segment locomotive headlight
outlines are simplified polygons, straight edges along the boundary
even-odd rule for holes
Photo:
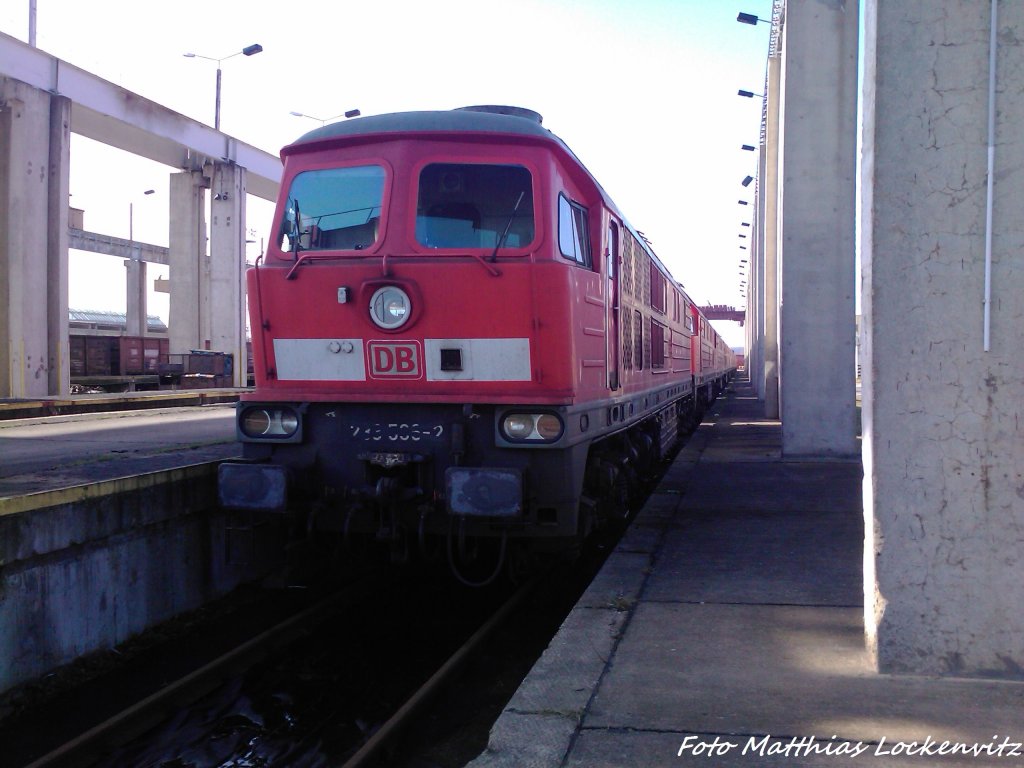
[[[244,435],[251,438],[265,438],[280,439],[289,438],[297,432],[299,425],[299,418],[297,413],[290,408],[253,407],[243,411],[239,419],[239,428]]]
[[[565,428],[560,417],[553,413],[509,413],[501,420],[501,430],[505,438],[511,442],[556,442],[562,435]]]
[[[511,414],[504,419],[503,424],[503,430],[508,438],[521,440],[526,439],[533,433],[534,425],[533,418],[527,414]]]
[[[381,328],[389,330],[398,328],[407,321],[411,313],[411,303],[408,295],[401,289],[395,286],[385,286],[374,292],[370,301],[370,316],[374,323]]]
[[[535,429],[538,435],[545,441],[552,441],[556,440],[561,436],[563,427],[560,419],[556,416],[552,414],[540,414],[536,420]]]

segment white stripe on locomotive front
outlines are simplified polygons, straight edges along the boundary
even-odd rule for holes
[[[460,339],[424,339],[426,381],[529,381],[533,378],[530,357],[530,340],[526,338],[464,338]],[[274,339],[277,379],[283,381],[367,381],[365,341],[361,339],[320,338],[316,339]],[[461,350],[461,370],[441,370],[441,348]]]
[[[530,347],[528,338],[472,338],[468,339],[425,339],[427,381],[459,380],[490,381],[530,381],[532,377],[530,362]],[[448,349],[460,349],[462,370],[452,371],[441,371],[441,348]]]

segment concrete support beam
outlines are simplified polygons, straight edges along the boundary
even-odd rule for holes
[[[68,144],[66,130],[67,102],[57,99],[51,124],[51,95],[4,77],[0,82],[0,298],[0,397],[17,398],[67,393],[67,384],[59,376],[67,365],[67,258],[66,233],[62,239],[60,229],[67,230]],[[63,279],[63,287],[50,287],[52,281]],[[55,211],[50,208],[61,195],[65,195]],[[63,306],[63,319],[57,318]],[[51,317],[55,327],[50,331]]]
[[[48,364],[48,394],[58,396],[70,395],[69,302],[69,241],[70,155],[70,129],[71,101],[65,96],[50,96],[50,112],[47,235],[47,337],[49,351]]]
[[[175,174],[171,176],[170,275],[170,350],[172,354],[186,353],[193,348],[227,353],[233,356],[235,385],[245,386],[246,346],[245,318],[246,314],[244,281],[245,263],[245,214],[246,170],[230,163],[216,163],[206,168],[206,173],[190,172]],[[207,188],[211,190],[209,255],[207,255],[205,197]]]
[[[169,265],[169,248],[83,230],[71,227],[68,232],[70,247],[77,250],[104,254],[122,258],[164,265]]]
[[[927,0],[866,0],[865,23],[864,124],[862,183],[862,364],[864,375],[865,624],[880,672],[1024,677],[1024,466],[1021,461],[1024,418],[1024,362],[1020,341],[1024,320],[1024,237],[1019,208],[1024,195],[1023,101],[1018,97],[1024,85],[1017,31],[1024,29],[1024,4]],[[988,172],[989,55],[993,4],[998,12],[994,104],[993,173]],[[987,233],[991,238],[991,349],[984,350]]]
[[[778,419],[780,414],[779,393],[779,331],[778,327],[779,303],[778,279],[779,189],[779,127],[781,83],[781,61],[779,55],[769,56],[767,67],[767,102],[762,166],[763,206],[762,224],[763,228],[762,245],[764,325],[763,336],[764,354],[763,377],[760,381],[760,394],[764,401],[766,418]]]
[[[749,304],[750,341],[746,354],[748,376],[759,398],[764,398],[761,386],[765,361],[764,334],[765,301],[763,276],[764,258],[764,246],[763,242],[764,222],[763,164],[764,147],[760,146],[758,161],[758,187],[751,206],[744,206],[744,219],[749,217],[751,221],[751,233],[749,249],[740,251],[748,260],[746,273]]]
[[[210,309],[210,337],[213,350],[232,354],[234,386],[246,386],[246,342],[245,241],[246,233],[245,218],[246,170],[233,164],[215,163],[211,180],[210,265],[210,294],[213,299]]]
[[[226,160],[247,168],[250,178],[249,191],[256,196],[272,201],[276,199],[281,170],[279,158],[168,109],[7,35],[0,32],[0,73],[47,93],[62,94],[73,101],[71,128],[73,132],[176,168],[198,169],[210,162]]]
[[[169,314],[170,350],[172,354],[186,353],[192,349],[205,349],[211,340],[207,334],[209,327],[209,258],[206,254],[205,195],[208,184],[207,178],[199,170],[172,174],[170,180],[169,268],[170,290]]]
[[[857,453],[855,399],[855,256],[854,252],[857,89],[858,2],[854,0],[787,0],[783,33],[781,85],[781,228],[780,391],[784,454],[789,457],[851,457]]]
[[[126,332],[127,336],[139,336],[146,335],[147,327],[147,265],[143,261],[125,260],[124,264],[126,269]]]

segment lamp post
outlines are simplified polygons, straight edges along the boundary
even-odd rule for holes
[[[133,201],[130,201],[129,206],[129,251],[130,257],[134,246],[133,227]],[[147,189],[142,194],[146,196],[156,193],[154,189]]]
[[[290,111],[290,115],[298,117],[302,117],[318,121],[323,125],[330,121],[334,120],[340,117],[351,118],[357,117],[361,115],[360,109],[353,109],[344,112],[344,113],[327,118],[322,118],[295,111]]]
[[[128,272],[126,314],[126,332],[131,336],[146,336],[148,328],[146,293],[146,263],[140,259],[135,257],[134,250],[134,240],[133,217],[134,201],[129,202],[129,241],[128,258],[125,263]],[[154,189],[143,190],[144,197],[155,193]]]
[[[240,50],[223,57],[218,58],[210,57],[190,52],[182,55],[188,58],[199,58],[217,62],[216,81],[215,114],[215,130],[220,131],[221,93],[222,74],[221,67],[221,63],[235,56],[240,55],[251,56],[260,53],[263,49],[261,45],[257,43],[248,46]]]

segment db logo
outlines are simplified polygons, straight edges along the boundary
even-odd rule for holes
[[[392,342],[372,341],[367,344],[370,373],[372,378],[407,378],[414,379],[420,377],[420,355],[418,342]]]

